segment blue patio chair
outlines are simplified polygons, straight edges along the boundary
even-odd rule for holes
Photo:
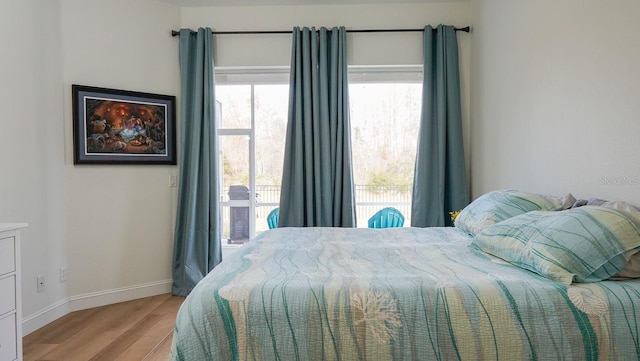
[[[368,228],[381,228],[402,227],[404,224],[404,217],[401,212],[397,209],[392,207],[387,207],[380,210],[373,215],[368,221]]]
[[[268,215],[267,217],[267,221],[269,229],[273,229],[278,227],[279,212],[279,208],[274,208]]]

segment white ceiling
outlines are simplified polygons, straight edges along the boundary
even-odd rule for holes
[[[184,7],[220,6],[257,6],[261,5],[265,6],[276,5],[327,5],[350,4],[391,4],[414,3],[454,2],[467,2],[471,0],[159,0],[161,1]]]

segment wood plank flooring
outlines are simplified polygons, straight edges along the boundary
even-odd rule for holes
[[[71,313],[22,338],[24,361],[99,361],[140,361],[167,360],[171,343],[176,314],[184,298],[165,294],[86,310]]]

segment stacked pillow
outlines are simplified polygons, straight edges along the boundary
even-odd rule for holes
[[[464,209],[456,219],[455,226],[475,236],[471,246],[501,258],[515,265],[539,274],[547,278],[567,285],[573,282],[595,282],[608,279],[631,278],[640,277],[640,214],[633,206],[623,202],[602,202],[598,205],[590,205],[563,210],[567,202],[557,198],[510,190],[500,190],[487,193],[480,197]]]
[[[472,235],[478,234],[484,229],[492,225],[513,217],[532,211],[556,211],[563,208],[563,204],[562,199],[554,197],[540,195],[513,190],[497,190],[484,194],[465,207],[455,219],[454,223],[456,227],[461,229]]]

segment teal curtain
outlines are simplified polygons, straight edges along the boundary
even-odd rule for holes
[[[172,294],[186,296],[200,280],[222,260],[221,247],[218,165],[216,146],[217,134],[215,114],[214,69],[211,28],[200,28],[196,34],[187,29],[181,29],[179,36],[179,55],[181,84],[180,123],[180,172],[174,241]]]
[[[457,38],[453,26],[439,25],[435,30],[430,26],[425,27],[424,36],[423,103],[419,131],[413,188],[411,225],[415,227],[444,226],[452,224],[449,212],[460,210],[468,204],[468,196],[463,144]]]
[[[318,30],[295,27],[293,31],[288,120],[280,203],[279,227],[354,227],[356,223],[352,166],[346,50],[346,31],[344,27],[335,27],[330,31],[323,27]]]

